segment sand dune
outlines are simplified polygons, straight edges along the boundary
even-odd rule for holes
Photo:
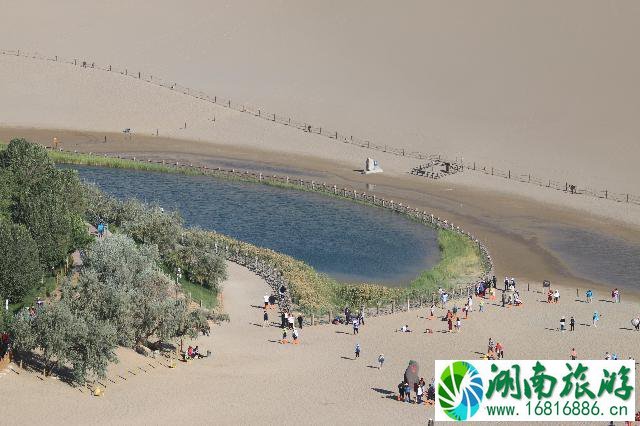
[[[399,177],[407,174],[420,160],[367,149],[265,120],[137,79],[117,73],[88,68],[82,68],[68,64],[0,54],[0,90],[4,101],[0,107],[0,127],[50,128],[104,132],[119,132],[128,127],[137,135],[159,135],[165,138],[200,141],[236,148],[267,151],[281,155],[285,164],[287,156],[305,156],[331,161],[343,169],[352,171],[363,167],[364,157],[373,156],[381,162],[387,175]],[[446,179],[455,184],[501,193],[524,195],[537,201],[580,210],[636,225],[640,224],[640,206],[630,203],[619,203],[587,196],[572,196],[545,188],[472,172],[465,172]],[[181,145],[174,140],[158,142],[157,151],[185,152],[187,144]],[[423,178],[413,177],[418,182]]]
[[[88,59],[152,73],[207,92],[257,106],[381,143],[479,161],[503,169],[511,168],[618,192],[637,192],[638,175],[640,92],[635,80],[640,71],[640,59],[635,55],[640,7],[636,2],[564,1],[511,2],[503,0],[476,2],[407,1],[400,6],[391,3],[359,1],[346,3],[320,2],[183,1],[179,6],[165,0],[157,1],[152,5],[116,0],[104,5],[65,0],[52,7],[49,1],[31,0],[4,9],[0,22],[1,47]],[[61,109],[69,101],[58,100]]]

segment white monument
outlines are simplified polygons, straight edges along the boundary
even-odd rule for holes
[[[378,161],[371,158],[367,158],[365,163],[365,167],[364,174],[379,173],[384,171],[380,168]]]

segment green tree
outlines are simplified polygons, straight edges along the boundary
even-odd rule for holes
[[[227,269],[225,259],[220,255],[214,253],[214,242],[207,232],[197,229],[190,229],[185,232],[180,244],[176,244],[175,248],[166,256],[166,260],[169,266],[174,270],[179,266],[186,274],[186,276],[190,281],[211,289],[218,290],[222,282],[227,279]]]
[[[21,310],[9,324],[9,331],[11,339],[13,353],[21,362],[25,355],[36,347],[36,334],[33,325],[33,320],[27,311]]]
[[[17,302],[32,289],[38,286],[42,275],[37,246],[24,226],[10,223],[0,217],[0,298],[3,302],[6,297],[12,302]]]
[[[159,256],[156,246],[137,245],[131,238],[116,234],[107,238],[95,241],[88,249],[83,259],[84,265],[76,286],[66,283],[63,290],[63,298],[71,301],[74,310],[87,312],[101,322],[111,324],[115,327],[118,344],[131,347],[147,343],[152,336],[166,340],[176,337],[180,327],[172,325],[178,318],[188,317],[188,305],[182,297],[178,297],[175,284],[158,269]]]
[[[0,169],[3,169],[2,179],[11,180],[10,193],[1,195],[5,200],[10,199],[8,208],[13,222],[25,225],[38,247],[40,263],[48,269],[55,266],[65,259],[66,255],[86,241],[86,231],[82,222],[85,205],[84,194],[76,172],[69,170],[58,170],[44,148],[21,139],[13,139],[4,151],[0,152]]]
[[[183,232],[182,223],[182,219],[177,212],[168,213],[163,211],[159,206],[149,206],[136,201],[128,201],[123,204],[121,217],[123,230],[138,243],[153,244],[157,244],[160,254],[164,257],[175,245]]]

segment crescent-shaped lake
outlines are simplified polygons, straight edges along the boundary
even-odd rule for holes
[[[104,191],[121,199],[135,198],[148,203],[156,203],[166,209],[179,211],[188,226],[195,226],[225,234],[237,239],[286,254],[309,264],[319,271],[345,282],[372,282],[393,285],[406,285],[422,271],[432,267],[441,259],[436,231],[393,212],[314,193],[285,189],[258,184],[224,180],[210,177],[72,165],[63,167],[76,169],[82,179],[94,183]]]

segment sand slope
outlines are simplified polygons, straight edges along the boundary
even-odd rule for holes
[[[358,336],[352,336],[350,326],[325,326],[302,329],[300,346],[277,344],[281,331],[275,327],[263,328],[256,325],[261,323],[262,310],[251,305],[260,305],[266,284],[246,269],[230,264],[230,279],[225,283],[224,302],[232,323],[213,328],[212,337],[197,340],[201,348],[213,349],[215,358],[186,364],[180,363],[177,369],[147,367],[145,358],[124,350],[119,351],[123,362],[112,367],[109,376],[116,379],[116,384],[109,383],[103,398],[92,397],[53,379],[39,380],[34,373],[9,374],[0,378],[0,402],[5,418],[18,418],[28,411],[30,421],[51,424],[172,424],[179,423],[208,424],[332,424],[346,422],[356,424],[423,423],[434,412],[427,407],[400,403],[388,397],[395,389],[410,358],[420,363],[420,375],[429,381],[433,375],[434,359],[478,359],[490,336],[503,344],[507,358],[567,359],[571,348],[575,347],[581,359],[601,359],[606,351],[618,353],[622,357],[638,357],[640,333],[629,330],[629,321],[640,307],[625,301],[617,306],[597,294],[593,305],[573,300],[574,290],[561,289],[561,303],[557,305],[540,304],[541,295],[534,291],[524,293],[525,306],[521,308],[502,308],[486,302],[486,313],[473,312],[468,320],[464,320],[461,334],[443,334],[446,322],[425,320],[426,309],[367,319]],[[574,315],[578,325],[575,332],[557,332],[559,317]],[[602,319],[597,329],[588,326],[593,309],[601,311]],[[379,353],[385,353],[386,362],[382,370],[372,368]],[[356,341],[362,345],[361,359],[354,360],[352,351]],[[409,334],[393,332],[405,323],[417,332]],[[434,328],[435,334],[423,334],[425,327]],[[143,366],[149,373],[139,373],[137,366]]]
[[[637,192],[640,125],[636,118],[640,112],[639,57],[635,53],[639,36],[640,4],[632,1],[603,2],[592,0],[510,2],[505,0],[476,2],[406,1],[399,5],[382,2],[273,2],[189,0],[178,5],[166,0],[155,1],[153,6],[121,0],[95,4],[66,0],[53,5],[45,0],[30,0],[4,8],[0,23],[0,39],[6,48],[83,58],[161,76],[210,93],[257,106],[381,143],[479,161],[503,169],[509,168],[621,192]],[[106,96],[124,94],[107,89]],[[59,104],[74,107],[72,103],[58,99]]]
[[[258,118],[250,114],[239,112],[125,75],[88,68],[82,68],[67,64],[6,55],[0,55],[0,92],[3,96],[3,102],[0,106],[0,127],[27,127],[67,129],[98,132],[119,132],[130,127],[134,133],[132,143],[136,140],[135,135],[158,135],[175,139],[158,141],[157,151],[193,154],[185,144],[176,143],[176,139],[201,141],[241,149],[267,151],[281,156],[281,162],[287,165],[287,156],[295,155],[323,159],[351,172],[362,168],[365,157],[372,156],[379,160],[385,169],[385,175],[403,176],[421,161],[367,149]],[[585,196],[568,196],[564,193],[537,186],[472,172],[466,172],[446,179],[453,183],[478,189],[487,189],[495,193],[524,195],[540,202],[569,207],[636,225],[640,224],[640,206]],[[97,147],[76,146],[89,152]],[[411,177],[417,182],[424,182],[425,178]]]

